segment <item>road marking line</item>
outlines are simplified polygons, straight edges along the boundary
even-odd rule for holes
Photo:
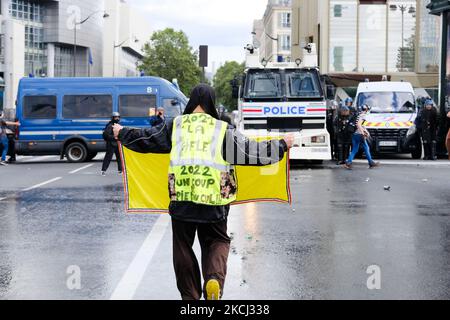
[[[72,171],[68,174],[74,174],[81,171],[91,167],[95,164],[90,164],[88,165],[87,165],[78,169]]]
[[[38,156],[36,157],[32,157],[29,159],[22,161],[23,163],[27,163],[41,161],[48,159],[54,158],[58,158],[58,156]]]
[[[57,181],[62,179],[62,177],[59,177],[52,179],[36,185],[22,190],[23,192],[30,191],[49,184]]]
[[[132,300],[154,255],[161,242],[170,222],[170,215],[161,215],[158,219],[144,242],[114,291],[110,299],[111,300]]]
[[[2,201],[8,198],[0,198],[0,201]]]

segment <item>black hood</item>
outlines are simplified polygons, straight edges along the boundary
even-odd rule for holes
[[[185,110],[184,115],[188,115],[193,113],[196,108],[200,105],[207,114],[218,120],[219,120],[219,116],[215,106],[215,92],[213,88],[205,84],[201,84],[193,89],[191,94],[190,99]]]

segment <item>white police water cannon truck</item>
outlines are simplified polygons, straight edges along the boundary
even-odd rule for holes
[[[326,160],[331,160],[331,149],[330,136],[326,128],[327,108],[327,95],[332,95],[331,99],[334,99],[334,88],[327,87],[323,82],[318,67],[318,58],[315,44],[309,44],[303,50],[303,62],[300,58],[293,62],[270,62],[260,58],[259,50],[250,45],[246,47],[246,69],[240,81],[233,81],[233,96],[238,99],[238,108],[239,112],[236,123],[238,127],[248,137],[268,136],[280,136],[289,133],[295,133],[295,142],[290,154],[291,160],[310,160],[320,162]]]
[[[359,85],[356,98],[356,103],[359,110],[364,105],[368,105],[371,109],[364,124],[371,136],[370,143],[372,151],[376,154],[394,154],[411,153],[414,159],[420,159],[422,155],[422,147],[419,133],[415,125],[415,121],[418,115],[418,110],[413,86],[407,82],[392,82],[388,81],[374,82],[367,81]]]

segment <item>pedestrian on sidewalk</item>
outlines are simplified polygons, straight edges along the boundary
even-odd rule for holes
[[[424,160],[437,160],[436,152],[437,142],[437,136],[438,116],[437,111],[432,100],[427,98],[424,108],[419,116],[420,122],[421,133],[425,155]]]
[[[101,173],[102,176],[106,176],[106,172],[108,169],[112,160],[114,154],[115,154],[118,168],[118,173],[122,175],[122,165],[117,141],[113,133],[113,126],[120,123],[120,114],[116,112],[113,113],[111,121],[108,123],[103,132],[103,138],[106,143],[106,153],[103,161]]]
[[[346,162],[344,166],[346,169],[351,170],[353,161],[355,158],[362,144],[367,159],[369,163],[369,168],[372,169],[379,166],[380,164],[374,161],[371,154],[370,148],[368,144],[368,139],[370,139],[370,135],[366,128],[363,126],[366,121],[366,115],[370,112],[370,108],[367,104],[361,107],[361,111],[357,117],[356,122],[356,131],[352,137],[352,151],[350,156]]]
[[[183,116],[178,117],[171,123],[163,122],[160,126],[144,129],[123,128],[119,125],[114,125],[114,134],[123,144],[135,152],[146,153],[170,153],[171,163],[169,171],[168,183],[171,202],[169,210],[172,220],[173,242],[173,261],[178,289],[183,300],[200,300],[202,295],[208,300],[219,300],[223,295],[231,240],[227,233],[227,222],[231,204],[236,198],[236,180],[233,165],[261,165],[268,162],[276,163],[283,159],[285,153],[294,144],[294,137],[291,133],[282,140],[274,140],[262,142],[251,141],[226,123],[220,120],[215,105],[215,94],[212,87],[205,85],[200,85],[193,89],[190,99]],[[202,252],[201,269],[192,247],[197,233]],[[204,279],[203,287],[201,281],[201,271]]]

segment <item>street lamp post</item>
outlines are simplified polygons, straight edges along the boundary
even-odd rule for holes
[[[114,42],[113,49],[113,77],[115,77],[115,67],[116,53],[116,49],[121,47],[131,38],[128,38],[122,42],[121,43],[117,45]],[[137,43],[139,42],[139,38],[138,40],[135,36],[134,42]]]
[[[79,22],[76,22],[75,20],[74,27],[74,56],[73,69],[74,77],[78,76],[77,75],[77,66],[76,68],[77,60],[76,62],[77,54],[77,27],[80,26],[86,22],[96,14],[103,12],[103,17],[104,19],[109,17],[109,14],[102,10],[99,10],[92,13],[86,18],[83,20]]]

